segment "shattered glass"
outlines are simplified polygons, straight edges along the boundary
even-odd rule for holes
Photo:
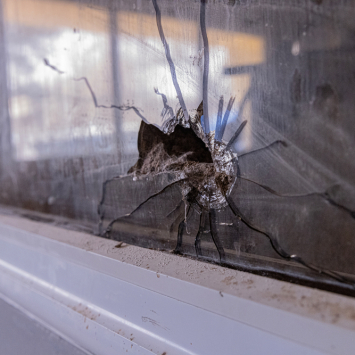
[[[355,60],[354,23],[355,5],[352,1],[278,0],[190,1],[156,0],[117,1],[1,0],[0,14],[1,142],[1,203],[96,225],[95,232],[100,236],[149,248],[153,248],[292,280],[296,279],[340,288],[355,295],[355,185],[354,66]]]

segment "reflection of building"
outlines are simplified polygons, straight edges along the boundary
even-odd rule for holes
[[[165,94],[171,107],[176,111],[177,102],[168,67],[157,29],[155,15],[117,9],[117,17],[112,17],[104,7],[79,9],[74,2],[21,0],[16,2],[4,1],[6,23],[11,28],[26,28],[26,35],[13,33],[13,41],[8,43],[11,96],[10,107],[13,119],[12,134],[17,160],[27,160],[66,155],[58,144],[49,144],[48,149],[36,150],[37,141],[43,148],[46,142],[67,140],[68,145],[72,139],[82,139],[85,144],[78,149],[73,147],[72,154],[76,155],[89,154],[96,147],[93,139],[105,140],[109,144],[102,153],[115,150],[116,128],[133,137],[124,142],[128,154],[133,154],[135,132],[139,129],[140,119],[131,111],[122,118],[104,109],[95,109],[92,104],[90,94],[83,84],[71,80],[83,76],[88,78],[100,103],[133,103],[143,110],[149,122],[162,125],[159,109],[162,100],[154,92],[155,86]],[[210,108],[213,123],[216,119],[219,96],[224,95],[228,97],[236,95],[235,116],[239,105],[248,89],[250,80],[248,74],[226,77],[223,72],[224,67],[259,64],[264,60],[263,40],[258,36],[214,28],[210,28],[208,32],[210,47]],[[198,21],[176,19],[172,17],[163,17],[164,30],[177,68],[177,74],[189,109],[196,109],[201,100],[201,62],[203,49],[199,43],[199,28]],[[59,68],[62,73],[54,71],[42,64],[44,58]],[[118,83],[112,82],[118,70]],[[115,34],[110,33],[110,29],[118,29]],[[110,67],[115,73],[110,77]],[[107,66],[108,57],[112,64]],[[116,54],[112,53],[112,48],[117,50]],[[230,131],[239,123],[235,122]]]
[[[88,76],[101,101],[112,101],[112,85],[109,81],[110,72],[105,70],[107,58],[110,58],[109,34],[104,32],[108,17],[105,12],[91,9],[80,11],[70,2],[3,1],[5,22],[11,39],[7,41],[10,99],[10,110],[12,122],[12,137],[16,160],[30,160],[47,159],[51,157],[76,156],[113,151],[116,145],[114,112],[100,112],[96,110],[85,86],[72,80],[77,77]],[[58,67],[61,71],[56,71],[45,65],[44,60]],[[97,145],[95,141],[106,141],[107,146]],[[83,142],[79,145],[71,143],[78,139]],[[17,28],[24,29],[19,34]],[[39,151],[38,146],[43,147]]]

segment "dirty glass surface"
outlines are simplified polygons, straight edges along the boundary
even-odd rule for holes
[[[245,0],[195,1],[152,0],[118,1],[0,0],[0,56],[1,182],[0,203],[6,205],[68,218],[78,224],[96,225],[95,234],[149,248],[157,248],[229,266],[281,275],[355,290],[355,158],[354,92],[355,86],[355,2],[348,0]]]

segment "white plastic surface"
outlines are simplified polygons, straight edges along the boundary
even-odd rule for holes
[[[352,354],[355,347],[355,331],[289,312],[189,282],[91,252],[4,224],[0,222],[0,292],[3,298],[31,314],[51,329],[92,354],[123,354],[127,352],[133,354],[259,354]],[[99,240],[103,243],[112,241]]]

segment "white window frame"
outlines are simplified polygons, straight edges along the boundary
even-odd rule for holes
[[[0,297],[32,317],[53,331],[90,354],[209,354],[213,355],[238,354],[355,354],[355,299],[344,296],[230,269],[162,252],[140,248],[30,220],[19,217],[0,215]]]

